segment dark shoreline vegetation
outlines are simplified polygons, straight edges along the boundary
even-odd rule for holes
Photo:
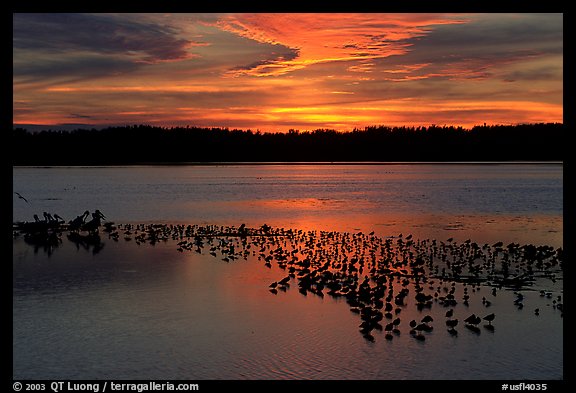
[[[12,134],[12,165],[112,165],[135,164],[163,164],[189,162],[201,163],[206,162],[285,162],[383,162],[406,161],[422,162],[519,161],[563,161],[564,125],[560,123],[537,123],[539,124],[475,126],[471,129],[450,126],[400,127],[372,126],[347,132],[325,129],[310,131],[291,130],[286,133],[277,133],[221,128],[181,127],[168,128],[145,125],[110,127],[101,130],[91,129],[78,129],[71,131],[46,130],[38,132],[30,132],[23,128],[14,128]]]

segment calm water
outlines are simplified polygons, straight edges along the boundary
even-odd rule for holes
[[[259,226],[263,224],[308,229],[350,231],[374,231],[385,236],[402,232],[412,233],[416,236],[445,239],[451,236],[464,240],[473,237],[479,241],[492,240],[531,242],[558,246],[562,245],[563,166],[549,164],[523,165],[334,165],[160,166],[81,168],[14,168],[13,173],[13,189],[28,199],[28,204],[14,196],[13,221],[33,221],[32,214],[56,213],[69,221],[86,210],[100,209],[111,220],[117,222],[177,222],[207,224]]]
[[[50,254],[25,244],[21,236],[13,241],[13,377],[35,379],[289,379],[563,379],[563,320],[548,298],[539,296],[539,288],[552,292],[554,299],[563,293],[563,279],[538,281],[533,288],[523,290],[526,306],[521,310],[513,306],[514,291],[500,290],[494,297],[489,286],[479,288],[469,306],[458,304],[453,310],[462,320],[472,312],[482,315],[495,312],[495,332],[484,330],[478,335],[463,328],[457,337],[450,336],[443,325],[445,308],[435,304],[429,310],[419,311],[410,303],[400,313],[403,328],[411,318],[419,320],[427,313],[434,317],[435,329],[424,342],[416,341],[406,330],[389,342],[378,331],[375,342],[368,342],[358,332],[359,319],[340,298],[304,296],[295,289],[273,295],[267,286],[287,274],[277,266],[267,268],[254,256],[228,263],[204,253],[178,252],[175,240],[154,245],[112,240],[102,235],[103,247],[97,254],[92,246],[77,246],[66,239]],[[371,231],[383,237],[410,233],[419,238],[512,242],[562,246],[562,165],[518,165],[456,165],[320,166],[316,165],[59,168],[13,168],[13,187],[30,201],[14,198],[13,221],[32,220],[32,215],[48,211],[70,219],[86,210],[101,209],[110,221],[121,223],[153,222],[259,226],[264,223],[279,227],[348,232]],[[483,296],[492,300],[489,308],[479,301]],[[456,294],[464,295],[459,285]]]

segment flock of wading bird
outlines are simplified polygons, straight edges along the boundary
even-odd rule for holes
[[[89,211],[67,223],[58,216],[45,213],[43,222],[36,216],[34,222],[14,223],[14,237],[23,234],[30,244],[56,246],[62,232],[67,231],[69,239],[98,247],[101,243],[99,227],[113,240],[133,241],[137,244],[176,241],[179,252],[193,251],[200,254],[208,254],[225,262],[255,258],[269,269],[274,265],[285,272],[285,276],[269,285],[269,290],[274,296],[296,284],[301,295],[326,296],[345,299],[351,311],[361,317],[360,332],[367,341],[375,341],[373,330],[385,331],[384,336],[388,341],[400,334],[400,325],[404,326],[399,314],[411,303],[421,311],[432,308],[433,303],[446,308],[444,323],[449,334],[458,335],[457,326],[463,326],[478,335],[481,331],[479,325],[490,331],[494,331],[495,314],[478,315],[472,314],[460,321],[455,315],[455,305],[469,306],[473,296],[481,287],[490,288],[494,298],[501,289],[515,291],[514,305],[519,309],[524,307],[522,291],[530,288],[538,280],[547,279],[553,282],[563,278],[563,249],[549,246],[522,245],[515,243],[478,244],[470,240],[459,243],[450,238],[445,241],[413,239],[412,235],[380,237],[373,233],[359,233],[315,231],[275,228],[265,225],[258,228],[227,226],[172,225],[164,224],[115,224],[111,222],[102,223],[103,214],[98,209],[92,215],[92,220],[86,221]],[[414,318],[408,322],[409,332],[416,340],[424,341],[427,334],[433,330],[433,317],[428,314],[418,321]],[[563,316],[562,296],[543,289],[538,294],[551,300],[552,308]],[[482,304],[486,309],[494,301],[482,296]],[[539,316],[539,309],[534,309],[534,314]]]

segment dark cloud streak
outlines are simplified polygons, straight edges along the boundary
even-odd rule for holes
[[[299,50],[282,46],[283,45],[276,44],[273,46],[279,50],[271,52],[269,57],[265,59],[256,61],[247,65],[236,66],[232,68],[232,71],[247,71],[267,66],[272,66],[281,62],[285,62],[295,60],[299,55]]]
[[[14,56],[13,69],[14,83],[19,85],[38,84],[48,86],[54,83],[75,82],[96,78],[121,75],[130,73],[146,65],[163,62],[183,60],[194,57],[189,48],[200,43],[179,38],[175,29],[148,22],[146,23],[103,14],[67,14],[51,13],[39,14],[27,13],[13,15],[13,52]]]
[[[438,26],[426,36],[414,38],[409,40],[419,49],[433,48],[448,52],[502,51],[512,48],[519,50],[539,50],[548,53],[562,53],[563,43],[562,16],[558,14],[544,15],[518,14],[511,15],[507,14],[489,14],[479,18],[471,17],[471,21],[467,24],[465,30],[456,25],[446,25]]]
[[[65,58],[51,57],[40,58],[40,61],[31,61],[21,60],[15,63],[13,69],[14,83],[19,85],[34,84],[41,84],[47,86],[55,83],[83,81],[87,79],[97,78],[129,73],[135,71],[140,65],[117,57],[101,56],[95,56],[83,57],[69,56]]]
[[[402,56],[396,56],[383,59],[375,59],[376,68],[383,70],[386,79],[392,81],[408,81],[412,78],[461,80],[497,78],[504,81],[537,79],[554,80],[562,80],[562,70],[558,68],[535,71],[528,71],[524,69],[511,71],[505,69],[512,66],[524,68],[531,62],[563,56],[562,15],[493,14],[485,15],[481,18],[470,16],[471,20],[464,29],[457,25],[446,25],[438,26],[426,36],[407,39],[409,50]],[[410,64],[426,64],[410,71]],[[395,71],[405,67],[403,72]]]
[[[176,32],[166,27],[148,23],[141,23],[124,19],[119,19],[105,15],[73,14],[18,14],[14,15],[14,33],[13,46],[17,49],[39,50],[59,53],[73,51],[85,51],[104,54],[115,54],[140,53],[140,61],[153,63],[160,61],[167,61],[184,59],[191,56],[187,49],[195,43],[184,39],[177,38]]]

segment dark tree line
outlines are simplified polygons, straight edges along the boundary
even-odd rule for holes
[[[291,129],[288,133],[269,133],[234,129],[187,127],[166,128],[141,125],[88,130],[60,131],[47,130],[33,133],[21,128],[13,128],[11,149],[13,165],[91,165],[195,162],[301,162],[380,161],[562,161],[564,157],[565,136],[563,124],[555,123],[509,126],[477,126],[471,129],[450,126],[410,127],[373,126],[346,132],[322,129],[302,132]]]

